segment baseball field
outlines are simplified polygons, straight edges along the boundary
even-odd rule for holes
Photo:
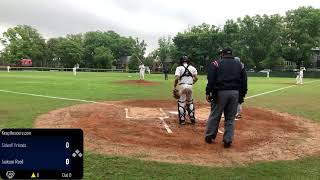
[[[147,82],[136,81],[139,74],[81,72],[75,77],[69,72],[0,72],[0,128],[83,128],[85,135],[85,160],[84,179],[227,179],[320,179],[320,79],[305,79],[305,85],[295,85],[295,78],[281,78],[249,77],[249,90],[244,106],[243,118],[236,122],[236,127],[234,145],[231,149],[222,149],[221,132],[216,143],[211,145],[205,144],[203,137],[206,119],[209,112],[209,104],[205,102],[205,94],[206,76],[200,76],[199,81],[194,87],[194,97],[196,109],[197,125],[178,126],[175,111],[176,105],[171,93],[173,85],[173,78],[172,74],[166,82],[162,74],[156,74],[146,75]],[[219,130],[223,133],[223,125]]]

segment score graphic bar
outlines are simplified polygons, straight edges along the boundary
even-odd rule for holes
[[[2,179],[81,179],[83,176],[83,131],[80,129],[2,129],[0,136],[0,174]]]

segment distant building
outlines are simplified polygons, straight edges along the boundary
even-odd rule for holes
[[[284,68],[285,70],[289,70],[296,69],[297,68],[297,64],[295,62],[289,61],[285,61],[283,62],[284,64]]]

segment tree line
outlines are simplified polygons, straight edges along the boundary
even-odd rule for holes
[[[311,7],[301,7],[297,9],[288,11],[283,17],[277,14],[273,15],[265,15],[247,16],[233,20],[227,20],[225,24],[221,27],[213,25],[205,24],[194,26],[183,32],[179,32],[174,38],[166,37],[159,38],[159,48],[153,51],[149,56],[158,58],[164,63],[168,57],[172,59],[176,66],[181,55],[188,55],[194,64],[198,67],[206,67],[214,59],[218,57],[217,52],[224,47],[229,47],[233,49],[235,55],[240,57],[247,67],[261,69],[266,68],[271,69],[277,66],[283,65],[284,61],[290,61],[295,62],[298,66],[302,65],[307,66],[311,65],[309,61],[312,52],[311,48],[320,47],[320,9],[316,9]]]
[[[300,7],[300,8],[288,11],[282,16],[277,14],[273,15],[263,15],[247,16],[233,20],[227,20],[224,25],[220,27],[203,23],[202,25],[193,26],[182,32],[177,33],[174,37],[161,37],[158,41],[159,47],[144,57],[147,44],[144,41],[137,38],[122,36],[113,31],[93,31],[82,34],[71,34],[64,37],[51,38],[46,41],[37,30],[30,26],[26,25],[20,25],[8,29],[0,40],[2,44],[5,48],[0,53],[0,63],[5,64],[14,64],[18,59],[31,58],[35,66],[60,67],[73,67],[77,62],[81,67],[102,68],[111,68],[112,65],[116,66],[120,58],[126,56],[132,56],[128,65],[130,69],[136,69],[141,61],[150,67],[156,59],[160,65],[167,62],[174,69],[178,64],[179,58],[183,55],[188,55],[196,67],[204,70],[213,59],[218,57],[218,51],[225,47],[229,47],[233,49],[235,55],[240,57],[247,67],[260,69],[265,68],[271,69],[284,63],[284,61],[290,61],[295,62],[298,66],[303,65],[308,67],[310,65],[311,48],[320,47],[320,10],[312,7]]]
[[[134,62],[138,61],[134,59],[143,59],[146,48],[146,44],[143,40],[141,41],[137,38],[127,37],[121,36],[113,31],[109,31],[105,32],[101,31],[97,31],[87,32],[83,34],[71,34],[64,37],[51,38],[46,41],[35,28],[27,25],[19,25],[9,29],[3,33],[3,38],[1,38],[1,42],[5,48],[1,53],[1,57],[5,64],[15,64],[19,59],[29,58],[33,60],[33,66],[52,67],[74,67],[75,64],[79,64],[81,67],[98,68],[111,68],[112,65],[116,66],[118,64],[117,60],[124,56],[132,56],[133,63]]]

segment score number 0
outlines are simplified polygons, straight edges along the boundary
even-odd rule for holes
[[[69,147],[69,142],[65,142],[67,143],[65,145],[67,150]],[[69,165],[69,159],[67,157],[65,164],[66,162],[66,165]]]

